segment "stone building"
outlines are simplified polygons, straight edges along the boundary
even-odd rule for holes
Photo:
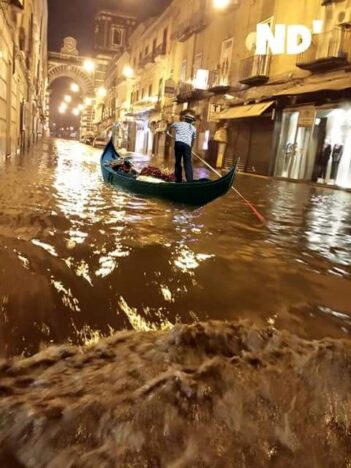
[[[16,153],[22,149],[29,146],[45,132],[47,112],[47,98],[46,94],[47,82],[47,29],[48,13],[46,0],[9,0],[0,2],[0,157],[5,157]]]
[[[211,162],[218,163],[215,135],[219,127],[225,125],[227,145],[223,158],[223,166],[229,166],[240,156],[243,171],[298,180],[311,180],[332,185],[351,187],[350,91],[351,87],[351,0],[295,0],[293,9],[290,0],[231,0],[221,2],[217,0],[173,0],[160,16],[140,24],[132,34],[129,47],[122,56],[125,61],[127,56],[134,76],[125,77],[118,58],[108,74],[114,83],[125,83],[130,95],[120,100],[117,91],[114,97],[116,121],[129,128],[128,150],[168,154],[168,145],[164,130],[168,123],[178,117],[184,109],[192,110],[197,116],[198,136],[196,149],[207,155]],[[312,44],[304,53],[294,55],[285,52],[274,56],[268,48],[266,54],[256,55],[257,24],[266,24],[274,34],[276,24],[303,25],[312,30],[316,20],[320,29],[313,30]],[[123,100],[123,112],[119,113],[119,103]]]

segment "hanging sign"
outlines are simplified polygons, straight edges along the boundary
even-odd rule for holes
[[[305,107],[299,111],[299,115],[298,124],[299,127],[312,127],[314,124],[315,120],[316,112],[314,107]]]
[[[211,103],[209,104],[208,113],[208,119],[206,119],[210,122],[217,122],[219,121],[218,116],[224,109],[225,108],[223,104],[217,104]]]

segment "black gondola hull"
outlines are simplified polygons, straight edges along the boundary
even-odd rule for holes
[[[165,199],[177,203],[198,206],[205,205],[224,195],[229,191],[233,184],[236,172],[236,166],[232,169],[223,177],[214,181],[200,181],[188,183],[167,183],[169,182],[156,183],[141,181],[122,173],[118,173],[108,166],[109,161],[119,158],[112,142],[109,142],[104,151],[101,158],[101,168],[103,177],[106,182],[127,191],[140,195],[149,197]]]

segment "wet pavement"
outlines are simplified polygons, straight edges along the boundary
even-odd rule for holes
[[[243,318],[260,325],[269,324],[308,338],[349,337],[351,329],[351,194],[307,185],[241,175],[237,177],[236,186],[244,196],[253,201],[267,219],[267,226],[263,226],[233,192],[208,206],[199,209],[187,208],[124,193],[103,184],[99,164],[100,151],[73,141],[45,140],[34,147],[30,153],[0,162],[0,355],[32,354],[50,343],[88,343],[121,329],[145,330],[167,328],[177,322],[189,323],[211,319],[228,320]],[[136,157],[138,165],[147,164],[147,157]]]

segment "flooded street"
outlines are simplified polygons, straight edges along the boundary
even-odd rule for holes
[[[46,140],[32,148],[31,153],[2,161],[0,171],[0,355],[32,354],[51,343],[87,343],[122,329],[146,330],[167,328],[178,322],[187,323],[212,319],[225,320],[248,319],[258,325],[268,324],[295,333],[304,338],[349,337],[351,329],[351,193],[322,189],[311,186],[242,175],[238,176],[236,186],[267,218],[267,226],[263,226],[233,192],[210,205],[199,209],[187,208],[160,201],[141,198],[105,185],[102,180],[99,163],[100,151],[73,141]],[[146,165],[148,159],[137,157],[137,165]]]

